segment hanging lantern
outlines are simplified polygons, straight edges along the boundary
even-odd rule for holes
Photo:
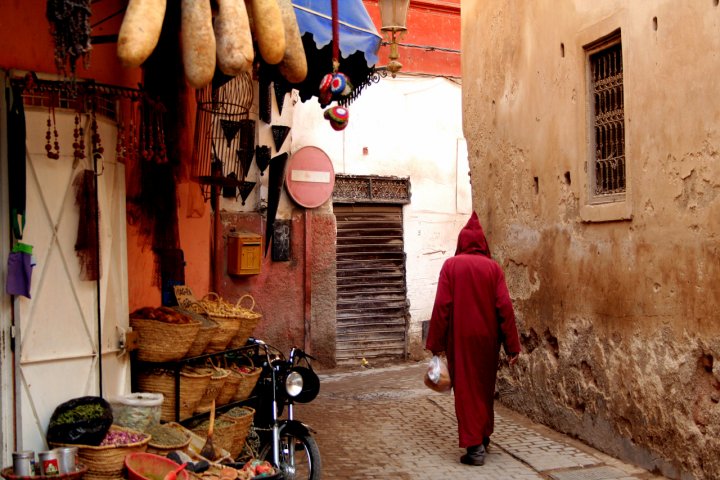
[[[410,0],[378,0],[380,11],[382,27],[381,28],[382,31],[392,31],[401,32],[407,30],[407,17]]]
[[[389,40],[390,49],[389,60],[387,70],[391,72],[392,77],[395,77],[397,72],[402,68],[402,64],[398,60],[399,56],[397,38],[407,31],[407,17],[410,0],[378,0],[380,11],[382,25],[381,30],[386,33]]]

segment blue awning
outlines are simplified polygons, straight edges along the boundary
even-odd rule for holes
[[[355,52],[362,52],[369,67],[373,67],[378,61],[378,52],[382,39],[377,30],[362,1],[363,0],[338,0],[340,51],[342,58],[347,58]],[[292,0],[301,35],[311,34],[316,45],[319,50],[332,42],[332,9],[330,0]]]

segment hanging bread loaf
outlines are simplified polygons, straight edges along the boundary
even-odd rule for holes
[[[291,83],[299,83],[306,79],[308,70],[307,61],[294,9],[291,0],[277,0],[282,13],[286,43],[286,47],[284,56],[278,67],[279,70],[283,77]]]
[[[274,65],[280,63],[285,53],[286,47],[285,30],[281,11],[279,6],[277,0],[246,0],[249,13],[252,17],[252,22],[255,36],[261,56],[269,64]]]
[[[200,88],[210,83],[214,75],[216,60],[216,43],[212,25],[212,13],[210,0],[182,0],[181,7],[181,34],[183,63],[188,83],[194,88]]]
[[[127,67],[138,67],[151,55],[157,44],[160,36],[166,8],[166,0],[129,0],[127,8],[118,34],[117,53],[120,60]]]
[[[215,19],[214,25],[217,48],[217,60],[220,70],[227,75],[237,75],[251,70],[254,57],[254,51],[248,15],[244,0],[217,0],[219,7],[219,11]]]

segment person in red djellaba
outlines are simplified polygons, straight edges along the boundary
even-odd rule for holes
[[[503,344],[510,365],[514,365],[521,350],[513,308],[503,272],[499,264],[491,258],[487,241],[476,213],[474,213],[459,234],[455,256],[448,258],[443,265],[441,270],[425,348],[435,355],[446,354],[455,398],[455,408],[458,424],[459,446],[468,450],[460,459],[463,464],[478,466],[484,464],[486,451],[494,423],[494,410],[493,406],[500,348]]]

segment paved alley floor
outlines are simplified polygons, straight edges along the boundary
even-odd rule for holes
[[[540,479],[561,480],[643,480],[664,478],[612,458],[575,440],[557,433],[497,404],[495,430],[485,465],[479,468],[459,464],[459,457],[464,451],[457,446],[457,429],[452,395],[433,392],[424,386],[422,379],[426,366],[424,362],[368,369],[321,372],[321,393],[312,403],[296,406],[296,417],[316,431],[315,437],[320,448],[323,467],[323,479],[373,480],[382,479],[454,480],[459,479],[528,480]]]

